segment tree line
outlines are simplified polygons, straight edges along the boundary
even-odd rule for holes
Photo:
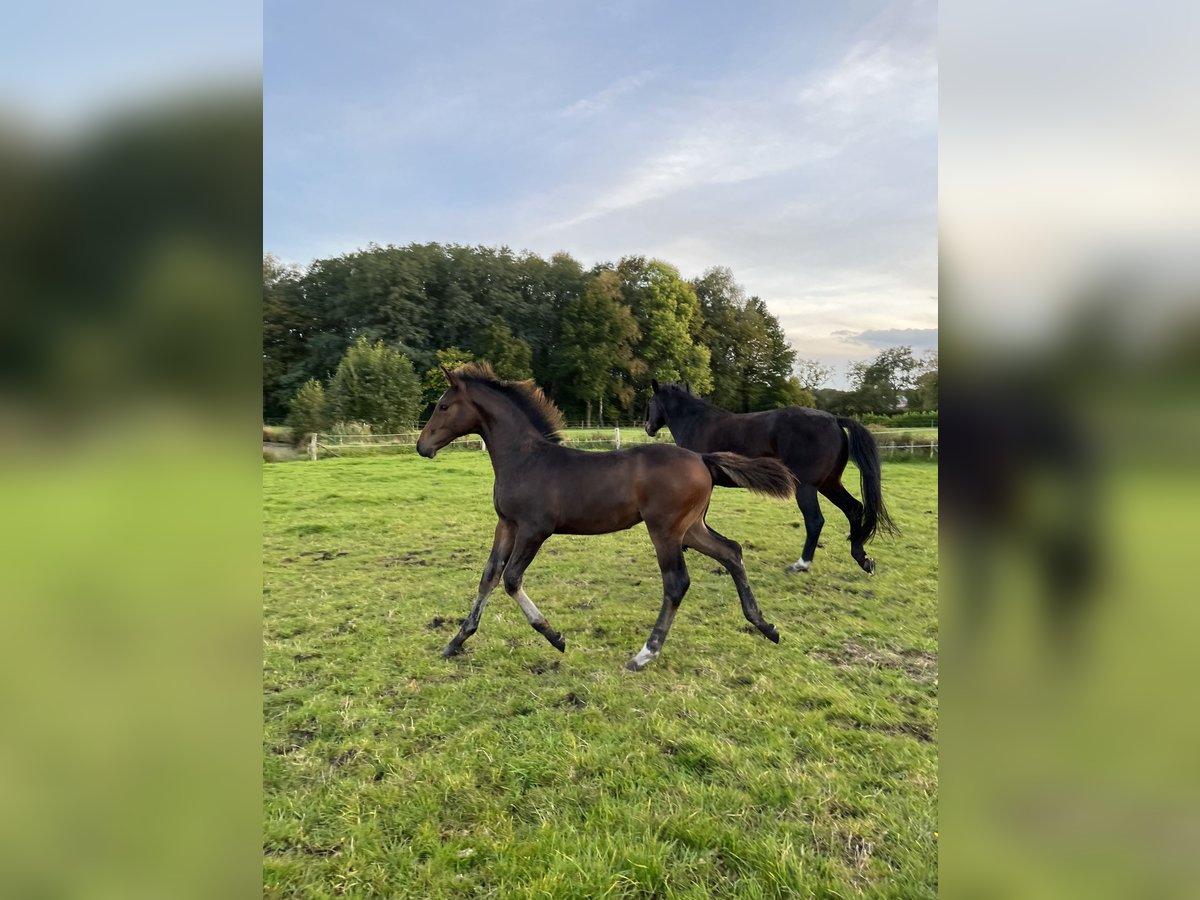
[[[417,421],[445,387],[439,367],[484,360],[504,379],[535,378],[572,421],[609,422],[641,418],[650,378],[684,382],[720,407],[743,412],[793,405],[821,405],[821,366],[797,359],[777,319],[758,296],[747,296],[728,269],[717,267],[690,281],[664,261],[635,256],[586,268],[565,252],[548,258],[496,248],[430,243],[368,248],[336,257],[317,260],[302,271],[266,254],[263,265],[263,421],[303,418],[307,421],[360,420],[393,430]],[[844,392],[824,393],[828,401],[845,406]],[[878,396],[873,403],[895,405],[895,397]],[[864,388],[872,384],[868,365],[861,374]]]

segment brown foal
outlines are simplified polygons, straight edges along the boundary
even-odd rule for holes
[[[561,414],[532,382],[502,382],[483,364],[445,372],[449,384],[417,441],[417,452],[428,459],[459,436],[476,433],[484,438],[494,470],[494,503],[498,518],[493,545],[471,611],[442,654],[448,657],[460,652],[465,641],[476,631],[488,597],[501,579],[535,630],[562,652],[566,645],[522,588],[525,571],[551,534],[602,534],[627,529],[644,521],[656,551],[663,582],[663,605],[647,642],[626,667],[636,671],[658,656],[690,582],[682,551],[692,548],[720,562],[732,574],[745,616],[764,636],[778,644],[778,630],[763,618],[747,580],[740,545],[707,527],[705,518],[714,485],[742,487],[786,500],[794,495],[795,479],[782,463],[773,459],[749,459],[729,453],[698,454],[673,445],[653,444],[609,452],[582,451],[560,445]]]

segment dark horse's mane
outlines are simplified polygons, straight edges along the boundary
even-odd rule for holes
[[[545,440],[559,444],[562,440],[561,430],[564,426],[563,416],[555,405],[533,381],[503,381],[497,378],[490,365],[484,361],[465,365],[454,372],[457,377],[469,383],[481,385],[496,391],[511,401],[516,408],[523,413]]]
[[[660,389],[684,398],[695,407],[705,410],[725,415],[729,412],[713,404],[701,397],[692,393],[690,389],[683,384],[677,383],[664,383],[660,385]]]

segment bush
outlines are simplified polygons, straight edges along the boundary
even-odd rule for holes
[[[263,442],[291,444],[295,442],[297,437],[293,429],[287,426],[271,425],[263,425],[262,433],[263,435]]]
[[[292,429],[297,439],[308,433],[316,433],[327,430],[329,425],[328,405],[324,388],[320,381],[313,379],[308,379],[289,402],[288,424]]]
[[[382,433],[393,433],[408,430],[416,420],[421,401],[421,387],[411,361],[401,353],[388,348],[380,341],[372,344],[363,336],[348,350],[340,363],[329,387],[329,409],[338,419],[365,422]]]
[[[891,427],[905,427],[909,428],[928,427],[938,427],[938,414],[937,410],[929,411],[922,411],[912,410],[895,414],[889,418]]]
[[[357,421],[337,421],[332,424],[329,429],[329,433],[341,436],[358,437],[360,438],[372,436],[373,433],[371,425],[365,422]]]
[[[875,425],[893,428],[911,428],[938,427],[938,411],[917,411],[913,410],[889,414],[867,414],[857,418],[865,425]]]

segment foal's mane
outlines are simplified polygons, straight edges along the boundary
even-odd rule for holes
[[[563,416],[556,406],[532,380],[520,381],[501,381],[487,362],[473,362],[456,369],[454,375],[467,383],[485,386],[499,393],[511,402],[529,421],[546,440],[555,443],[563,441],[560,431],[564,426]]]

